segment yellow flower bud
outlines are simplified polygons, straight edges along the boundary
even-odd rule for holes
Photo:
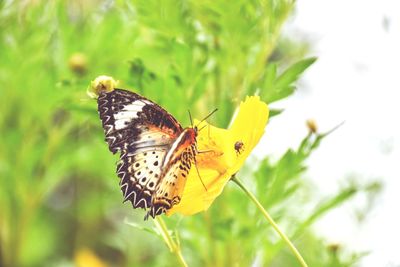
[[[87,91],[87,94],[92,98],[97,98],[98,95],[102,92],[110,92],[114,90],[118,83],[118,81],[115,81],[112,77],[103,75],[102,76],[98,76],[94,81],[92,81]]]
[[[306,124],[311,134],[312,133],[317,133],[318,127],[317,129],[317,125],[315,121],[316,120],[310,119],[306,121]]]
[[[75,73],[79,75],[84,75],[87,71],[87,65],[88,67],[87,59],[86,55],[82,53],[78,52],[73,54],[72,54],[68,61],[69,65],[69,68]]]

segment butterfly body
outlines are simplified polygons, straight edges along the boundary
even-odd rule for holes
[[[197,134],[196,128],[186,128],[173,144],[165,158],[162,169],[163,171],[161,175],[163,178],[156,192],[149,214],[153,217],[167,211],[169,209],[174,205],[179,203],[181,198],[188,174],[190,170],[193,161],[197,154],[196,140]]]
[[[120,184],[124,197],[124,201],[130,201],[134,208],[143,208],[148,210],[146,217],[150,216],[154,217],[163,213],[179,202],[186,182],[186,178],[197,153],[196,141],[197,133],[197,127],[183,129],[174,117],[155,103],[135,93],[121,89],[116,89],[110,92],[100,92],[98,99],[98,109],[105,133],[105,138],[112,153],[121,152],[120,159],[117,165],[117,174],[120,179]]]

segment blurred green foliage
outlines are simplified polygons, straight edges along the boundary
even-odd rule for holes
[[[151,222],[142,222],[144,211],[134,210],[127,204],[123,204],[114,165],[117,158],[108,152],[94,102],[86,96],[86,87],[94,77],[104,74],[120,79],[120,87],[133,89],[163,106],[178,118],[184,126],[188,124],[187,110],[201,117],[217,106],[219,110],[212,122],[221,127],[227,126],[238,103],[247,95],[258,94],[269,103],[288,97],[294,92],[295,84],[302,73],[316,58],[303,59],[304,49],[294,49],[297,43],[280,37],[281,27],[293,10],[295,2],[287,0],[267,1],[93,1],[0,1],[0,126],[2,141],[0,149],[0,266],[74,266],[77,262],[75,255],[87,247],[103,262],[112,266],[176,266],[177,261],[160,239]],[[325,136],[312,134],[306,136],[297,150],[289,150],[277,160],[267,157],[258,164],[248,166],[239,174],[292,238],[311,266],[352,266],[360,255],[344,251],[337,246],[333,248],[313,233],[309,226],[323,215],[361,191],[370,193],[375,186],[349,185],[335,195],[322,200],[303,197],[305,193],[313,193],[304,175],[307,159]],[[180,242],[184,256],[191,266],[297,266],[295,258],[238,188],[228,185],[223,194],[207,212],[188,217],[173,216],[166,221]],[[310,211],[298,212],[306,205],[315,205]],[[272,115],[279,115],[280,110],[272,110]]]

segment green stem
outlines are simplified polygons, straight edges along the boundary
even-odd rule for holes
[[[170,250],[170,251],[176,255],[181,265],[181,266],[186,267],[188,266],[183,256],[179,245],[175,242],[170,234],[166,225],[162,218],[158,216],[153,220],[162,237]]]
[[[303,258],[296,248],[289,239],[282,231],[272,218],[257,199],[244,185],[237,177],[233,176],[231,180],[237,184],[247,195],[254,203],[264,216],[266,219],[272,226],[275,230],[286,243],[289,247],[298,260],[302,267],[308,267],[308,266]]]

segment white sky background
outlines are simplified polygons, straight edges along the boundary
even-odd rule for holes
[[[349,204],[332,212],[315,225],[316,230],[331,242],[343,244],[357,251],[371,251],[370,255],[363,259],[361,266],[372,267],[380,266],[389,267],[400,266],[400,119],[400,0],[338,0],[334,1],[305,0],[296,2],[296,14],[284,31],[292,38],[307,38],[313,47],[311,55],[319,58],[317,62],[307,70],[294,96],[273,106],[286,109],[284,113],[276,120],[271,120],[264,137],[257,151],[276,155],[284,153],[288,146],[296,147],[307,132],[305,121],[310,118],[315,119],[321,132],[327,131],[341,122],[346,121],[343,126],[323,141],[321,146],[308,161],[310,168],[306,175],[316,183],[318,192],[322,196],[336,192],[349,176],[354,175],[364,183],[381,178],[385,187],[363,225],[358,224],[355,218],[355,208],[365,203],[365,199],[357,198]]]

